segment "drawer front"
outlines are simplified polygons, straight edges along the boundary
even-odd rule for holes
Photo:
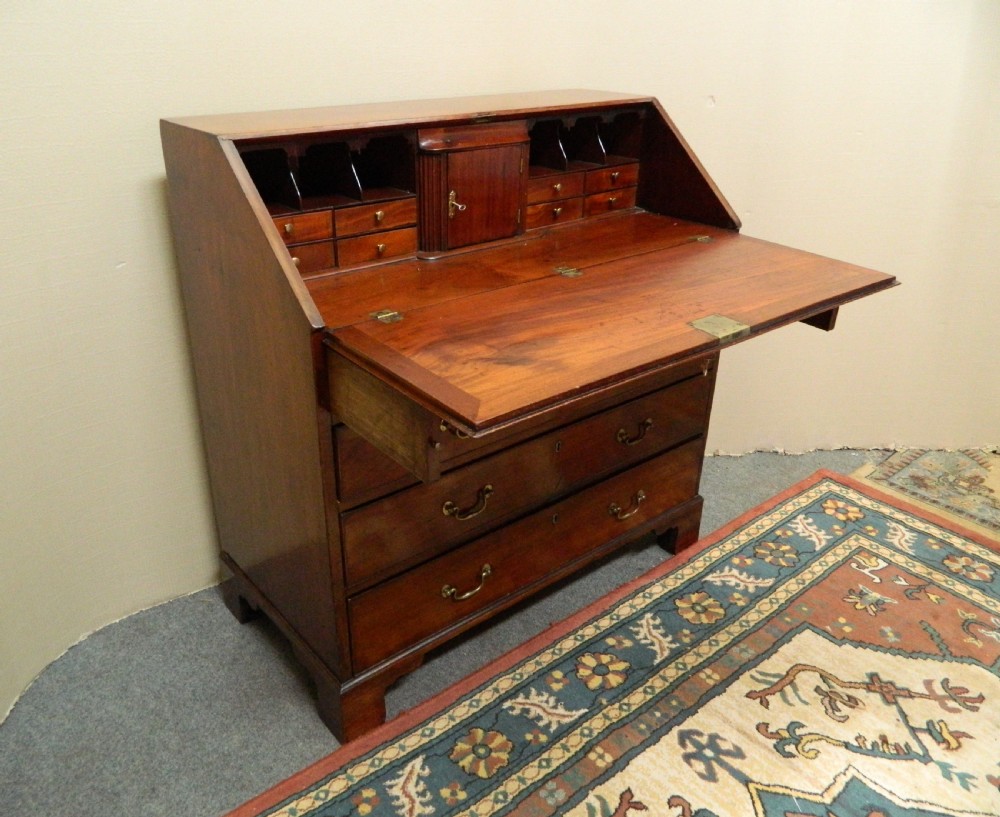
[[[544,202],[579,197],[584,194],[585,182],[585,173],[578,173],[551,175],[530,179],[527,184],[527,201],[529,205]]]
[[[637,185],[639,168],[639,163],[616,165],[598,170],[588,171],[586,175],[586,193],[589,194]]]
[[[417,206],[415,197],[406,199],[339,209],[334,212],[334,220],[337,238],[344,237],[414,225],[417,220]]]
[[[709,377],[706,387],[710,396],[715,374],[717,356],[713,355],[676,366],[668,374],[649,386],[621,395],[616,399],[608,398],[582,405],[547,422],[543,421],[497,432],[477,439],[455,434],[448,424],[438,420],[426,432],[435,435],[435,445],[439,447],[446,471],[508,447],[520,441],[541,434],[555,426],[562,426],[609,409],[656,389],[670,388],[691,377]],[[343,509],[354,507],[410,485],[416,481],[410,471],[346,426],[340,425],[335,428],[338,498]]]
[[[534,229],[575,220],[583,217],[583,198],[575,198],[567,200],[531,205],[526,208],[526,218],[525,223],[526,229]]]
[[[636,205],[636,187],[618,189],[589,195],[585,201],[585,215],[588,217],[631,208]]]
[[[293,245],[288,247],[294,263],[302,275],[306,275],[335,267],[334,250],[334,245],[332,241],[322,241],[309,244]]]
[[[561,428],[448,473],[433,483],[418,485],[342,515],[342,527],[347,581],[350,588],[369,584],[541,505],[547,504],[569,492],[704,432],[711,393],[711,378],[698,377]]]
[[[376,233],[337,241],[337,253],[340,266],[344,266],[381,260],[399,256],[412,255],[417,250],[417,228],[409,228]]]
[[[349,614],[354,670],[358,672],[484,611],[529,593],[605,543],[632,532],[697,494],[704,440],[697,439],[508,526],[349,599]]]
[[[273,218],[275,225],[286,244],[292,244],[332,238],[333,233],[332,226],[331,211],[325,211]]]

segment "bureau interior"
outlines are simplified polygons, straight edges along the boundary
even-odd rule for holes
[[[629,111],[601,116],[584,116],[577,119],[545,119],[534,122],[530,129],[530,165],[532,176],[554,171],[574,171],[638,161],[640,154],[643,115],[641,111]]]
[[[465,206],[456,201],[457,170],[444,169],[436,179],[420,169],[421,137],[433,129],[456,134],[454,153],[478,151],[484,156],[496,146],[477,136],[478,126],[506,121],[523,127],[528,136],[527,154],[509,150],[504,161],[515,164],[519,188],[516,219],[508,225],[494,226],[489,237],[515,238],[533,230],[614,211],[642,208],[661,213],[655,201],[642,199],[639,172],[644,146],[644,123],[650,117],[645,105],[596,112],[592,109],[540,118],[494,117],[469,123],[429,122],[407,130],[313,134],[281,140],[242,140],[236,144],[249,175],[301,275],[312,277],[390,260],[435,256],[439,250],[458,247],[436,236],[445,228],[431,225],[436,211],[450,208],[439,220],[448,225]],[[371,235],[366,247],[338,242],[349,234],[341,231],[337,211],[360,205],[411,199],[421,202],[410,217],[386,221],[383,210],[362,222],[353,219],[350,236]],[[329,219],[310,222],[308,231],[288,220],[304,213]],[[600,168],[632,167],[630,171],[598,176]],[[390,228],[411,228],[405,233],[380,235]],[[431,201],[449,195],[450,201]]]
[[[408,132],[346,140],[332,138],[321,141],[290,142],[279,146],[249,145],[241,148],[241,156],[249,174],[270,214],[279,215],[335,208],[402,198],[414,194],[415,186],[413,135]]]

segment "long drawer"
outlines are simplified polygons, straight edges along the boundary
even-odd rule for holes
[[[416,486],[342,515],[342,537],[348,586],[356,588],[370,583],[475,536],[492,527],[704,432],[711,391],[710,377],[696,377],[541,436],[451,472],[435,482]]]
[[[705,440],[696,439],[409,571],[349,599],[349,617],[354,671],[361,671],[488,608],[519,598],[585,558],[596,548],[625,535],[696,495]]]
[[[683,363],[669,369],[650,382],[639,382],[630,387],[610,391],[598,399],[579,404],[551,419],[542,417],[478,438],[471,438],[455,433],[437,417],[420,433],[435,436],[435,447],[444,471],[448,471],[537,435],[552,427],[564,425],[624,403],[639,396],[675,386],[692,377],[706,378],[710,381],[706,388],[711,392],[716,373],[717,353]],[[345,511],[416,483],[417,479],[410,471],[345,425],[339,425],[334,429],[338,500]]]

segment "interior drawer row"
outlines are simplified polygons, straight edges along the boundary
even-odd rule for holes
[[[639,167],[638,163],[633,162],[584,171],[566,172],[541,171],[527,182],[527,203],[525,227],[529,230],[624,209],[635,207]]]
[[[401,200],[275,217],[274,222],[300,272],[307,274],[336,267],[366,263],[415,253],[417,248],[417,215],[416,198],[410,197]]]

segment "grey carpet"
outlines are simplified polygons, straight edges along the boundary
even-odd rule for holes
[[[265,620],[239,625],[224,606],[214,587],[137,614],[97,632],[56,660],[29,688],[0,727],[0,808],[4,813],[92,817],[114,815],[218,815],[233,808],[333,750],[337,744],[316,716],[309,682],[282,639]],[[659,563],[666,554],[651,546],[626,552],[437,655],[391,690],[386,703],[390,718],[432,696],[557,621]],[[836,451],[794,456],[767,454],[708,458],[701,489],[706,501],[701,532],[705,535],[822,467],[845,474],[884,455],[880,452]]]

